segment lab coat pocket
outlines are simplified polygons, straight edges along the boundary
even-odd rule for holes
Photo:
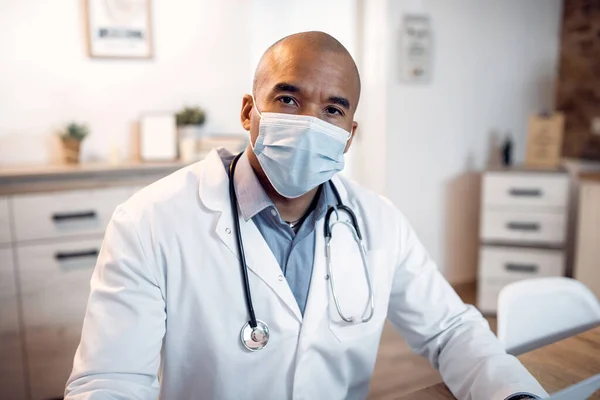
[[[330,275],[329,299],[328,310],[330,330],[340,342],[349,342],[381,331],[384,322],[387,314],[387,306],[389,299],[390,283],[385,251],[381,249],[368,251],[366,257],[373,295],[373,314],[369,322],[362,322],[364,318],[368,318],[371,308],[370,303],[369,288],[360,253],[357,247],[356,252],[346,248],[343,253],[332,252],[333,291],[331,287],[332,280]],[[353,319],[352,322],[345,321],[339,312],[347,319]]]

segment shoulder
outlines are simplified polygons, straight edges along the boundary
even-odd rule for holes
[[[167,214],[172,213],[176,210],[183,211],[184,207],[197,203],[201,173],[204,167],[204,161],[199,162],[183,168],[143,188],[137,192],[119,207],[124,212],[133,220],[139,220],[145,218],[151,213]]]
[[[398,218],[401,214],[397,207],[386,197],[376,192],[361,185],[355,181],[344,176],[339,176],[339,181],[343,186],[347,193],[347,202],[352,206],[360,209],[370,214],[374,214],[387,219],[392,218]]]
[[[396,251],[400,245],[403,249],[407,238],[407,232],[411,231],[410,225],[402,213],[388,198],[360,185],[360,184],[345,177],[340,176],[338,182],[342,184],[347,193],[345,203],[348,207],[352,209],[360,223],[363,234],[367,242],[368,248],[373,249],[382,247],[392,251]]]

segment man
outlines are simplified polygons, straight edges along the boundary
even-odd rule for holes
[[[335,38],[320,32],[307,32],[285,37],[266,51],[256,70],[253,94],[242,98],[241,125],[250,132],[250,147],[238,158],[224,151],[213,151],[206,160],[179,171],[143,190],[117,209],[109,226],[93,278],[82,337],[66,392],[66,399],[274,399],[365,399],[386,317],[396,326],[415,352],[429,358],[458,399],[534,398],[546,392],[514,357],[506,354],[480,313],[463,303],[442,277],[402,215],[388,201],[335,174],[343,168],[344,153],[350,148],[357,125],[353,118],[359,100],[360,82],[356,65],[345,48]]]

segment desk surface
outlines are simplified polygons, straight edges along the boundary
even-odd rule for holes
[[[532,351],[517,357],[549,393],[553,393],[594,375],[600,373],[600,327],[596,327],[583,333]],[[399,398],[403,400],[438,400],[455,399],[443,383],[439,383],[406,396]],[[600,399],[600,394],[596,393],[591,399]]]

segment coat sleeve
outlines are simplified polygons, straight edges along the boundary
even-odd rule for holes
[[[65,400],[126,399],[156,399],[158,395],[158,373],[163,336],[165,332],[165,303],[156,278],[152,272],[153,263],[146,252],[130,218],[122,208],[118,208],[108,226],[96,267],[91,280],[91,290],[83,326],[81,341],[75,356],[73,370],[66,386]]]
[[[445,383],[458,399],[471,399],[502,400],[517,392],[528,392],[544,397],[548,394],[516,358],[506,353],[501,343],[491,331],[487,322],[473,306],[465,305],[438,270],[404,217],[398,212],[397,235],[400,245],[397,254],[396,266],[387,317],[407,341],[414,352],[428,358],[431,364],[439,370]]]

